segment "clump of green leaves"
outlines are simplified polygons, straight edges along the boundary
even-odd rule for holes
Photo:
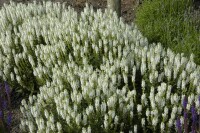
[[[198,11],[193,10],[193,4],[192,0],[145,0],[142,5],[138,8],[136,15],[136,23],[141,31],[143,32],[144,36],[146,36],[150,42],[162,42],[160,43],[164,45],[164,47],[168,47],[175,51],[176,52],[182,52],[187,56],[188,56],[192,53],[194,53],[195,57],[195,62],[200,65],[200,27],[199,29],[200,21],[200,17],[198,17]]]

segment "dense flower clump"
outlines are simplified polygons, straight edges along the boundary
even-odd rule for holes
[[[130,25],[124,24],[122,19],[118,19],[116,14],[108,10],[104,12],[98,9],[95,13],[93,8],[86,7],[79,15],[70,7],[66,8],[64,4],[45,2],[42,4],[28,4],[28,6],[21,4],[16,5],[13,3],[4,7],[0,12],[3,17],[0,19],[2,27],[1,31],[6,30],[1,36],[0,53],[2,57],[0,61],[1,78],[19,86],[25,90],[27,89],[32,91],[39,87],[39,93],[36,95],[30,95],[28,100],[22,100],[21,111],[23,115],[20,126],[23,132],[36,132],[40,133],[49,132],[81,132],[85,133],[96,132],[147,132],[151,131],[158,132],[162,132],[166,131],[171,132],[176,130],[176,122],[177,116],[181,116],[183,110],[182,103],[186,95],[188,98],[188,103],[186,109],[190,110],[194,101],[198,103],[198,97],[200,93],[200,67],[195,64],[193,60],[193,54],[189,59],[185,58],[183,54],[174,54],[170,49],[164,50],[160,44],[154,44],[148,45],[147,39],[143,37],[134,24]],[[199,111],[199,104],[197,104],[196,110]],[[182,120],[180,124],[184,124]]]

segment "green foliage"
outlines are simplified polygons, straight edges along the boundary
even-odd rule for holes
[[[196,12],[193,8],[193,4],[191,0],[145,0],[141,6],[138,9],[136,13],[136,23],[142,33],[148,38],[149,42],[161,42],[162,45],[167,48],[168,47],[175,51],[176,52],[183,53],[187,56],[188,56],[192,53],[194,53],[195,57],[195,62],[199,64],[200,64],[200,27],[199,29],[200,23],[200,17],[198,16],[198,12]]]

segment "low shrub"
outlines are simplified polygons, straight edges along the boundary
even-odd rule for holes
[[[200,91],[200,66],[195,65],[193,53],[188,59],[182,54],[175,54],[172,50],[163,48],[160,43],[148,45],[147,41],[140,33],[134,23],[130,26],[123,23],[121,19],[119,20],[116,14],[107,10],[94,12],[92,8],[86,7],[80,16],[71,8],[61,10],[62,5],[49,2],[45,2],[41,5],[41,10],[50,11],[36,19],[33,14],[40,11],[36,4],[20,5],[26,12],[31,15],[23,24],[25,28],[21,31],[26,30],[31,27],[43,27],[42,35],[44,33],[43,45],[37,45],[35,51],[34,59],[38,61],[30,61],[31,67],[37,82],[40,86],[38,95],[30,95],[28,100],[22,100],[20,109],[23,114],[20,126],[22,132],[42,133],[47,132],[84,132],[109,132],[176,132],[176,118],[181,115],[183,110],[182,103],[186,95],[191,101],[197,101]],[[40,39],[36,37],[37,31],[33,30],[29,30],[24,36],[33,34],[35,41]],[[17,11],[19,5],[14,5],[12,4],[5,7]],[[188,102],[188,109],[192,106],[191,102]],[[29,49],[34,46],[30,45]]]
[[[145,0],[142,5],[138,7],[138,9],[136,13],[136,19],[135,21],[139,29],[148,39],[150,43],[155,42],[161,42],[161,43],[165,48],[169,48],[168,47],[177,53],[184,53],[188,58],[192,52],[195,56],[195,62],[200,65],[200,29],[199,24],[200,26],[200,21],[199,12],[193,9],[193,1],[191,0]]]

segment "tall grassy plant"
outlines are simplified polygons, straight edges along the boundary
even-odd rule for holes
[[[194,53],[195,57],[195,62],[200,65],[200,31],[199,27],[200,17],[198,17],[198,13],[195,13],[193,8],[193,4],[192,0],[145,0],[141,6],[138,9],[136,13],[136,24],[137,24],[139,28],[148,39],[151,42],[160,42],[165,46],[163,47],[168,47],[170,48],[176,52],[182,52],[187,56],[188,56],[192,53]]]

